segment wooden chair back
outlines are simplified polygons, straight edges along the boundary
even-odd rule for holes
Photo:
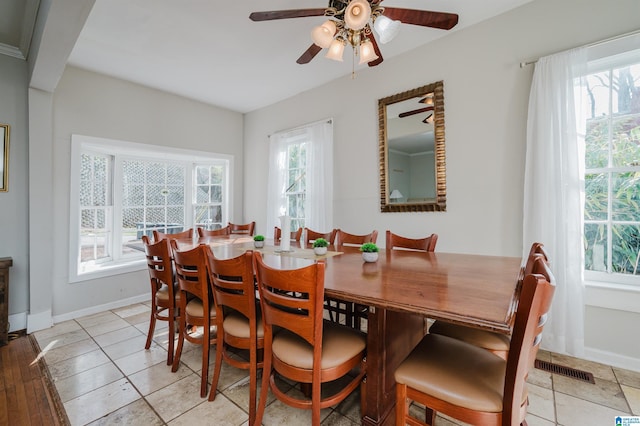
[[[415,239],[401,236],[393,233],[388,229],[386,232],[386,249],[390,250],[396,247],[405,249],[421,251],[434,252],[438,238],[438,234],[432,234],[428,237]]]
[[[525,266],[524,274],[529,275],[532,271],[533,266],[535,258],[538,256],[542,257],[545,262],[549,264],[549,256],[543,244],[539,242],[534,242],[531,247]]]
[[[290,237],[291,241],[299,241],[301,240],[302,232],[303,228],[299,228],[297,231],[291,232],[291,233]],[[281,231],[282,233],[281,228],[276,226],[275,228],[274,226],[274,242],[278,242],[282,239]]]
[[[378,234],[377,229],[368,234],[360,235],[350,234],[339,229],[338,229],[336,233],[336,238],[335,245],[350,245],[359,246],[366,243],[376,243]]]
[[[180,291],[184,292],[197,297],[203,301],[203,306],[209,302],[208,281],[207,261],[205,249],[207,246],[203,245],[199,245],[192,249],[184,251],[180,251],[175,240],[170,241],[172,248],[177,281]]]
[[[214,401],[220,376],[222,360],[237,368],[248,369],[250,373],[249,404],[249,423],[253,424],[256,416],[257,370],[263,365],[259,357],[258,350],[264,348],[264,336],[262,329],[261,313],[257,308],[256,294],[253,265],[253,251],[249,250],[239,256],[229,259],[217,259],[209,247],[205,246],[209,264],[210,284],[216,307],[216,316],[218,324],[218,335],[222,335],[223,343],[216,348],[216,361],[212,383],[209,395],[209,401]],[[241,349],[249,349],[249,362],[239,359],[228,351],[227,345]],[[232,331],[227,330],[226,324],[231,324]]]
[[[162,239],[156,242],[151,242],[147,236],[143,234],[142,239],[153,292],[154,294],[163,284],[169,286],[169,292],[173,297],[173,270],[170,246],[168,239]]]
[[[330,245],[335,243],[335,241],[337,230],[335,229],[329,232],[325,233],[315,231],[305,227],[305,242],[304,240],[305,245],[308,245],[316,240],[316,239],[323,238],[328,241]]]
[[[213,304],[213,299],[210,293],[208,279],[208,263],[206,251],[208,246],[203,244],[189,250],[180,251],[176,240],[170,240],[173,256],[177,282],[181,293],[180,298],[179,334],[178,344],[174,358],[172,369],[175,373],[178,369],[183,346],[185,340],[202,346],[202,367],[200,396],[205,397],[207,393],[210,345],[217,343],[217,335],[211,330],[212,326],[217,325],[216,313]],[[201,326],[203,331],[201,336],[197,333],[191,334],[187,332],[187,324],[195,326]]]
[[[169,240],[173,239],[184,240],[193,239],[193,227],[178,233],[165,233],[155,230],[153,230],[154,241],[158,242],[159,241],[165,239],[169,239]]]
[[[167,321],[169,330],[168,335],[168,349],[167,364],[172,365],[174,354],[175,326],[174,322],[178,312],[176,297],[179,296],[175,290],[174,283],[173,265],[169,243],[169,239],[163,239],[154,243],[149,240],[148,236],[143,235],[142,239],[150,278],[152,307],[151,312],[149,328],[145,345],[145,349],[149,349],[154,335],[156,320]],[[166,311],[165,315],[162,314]]]
[[[533,366],[541,340],[541,334],[545,325],[555,290],[555,279],[547,264],[542,257],[537,257],[532,267],[532,273],[525,276],[518,305],[506,367],[505,385],[503,398],[503,424],[520,424],[524,418],[523,408],[521,404],[526,380],[529,371]]]
[[[241,234],[251,236],[253,236],[255,231],[255,221],[245,224],[234,224],[230,222],[228,224],[230,234]]]
[[[271,334],[274,326],[289,330],[306,340],[309,344],[314,345],[314,352],[321,352],[321,344],[316,345],[322,338],[324,291],[324,278],[325,262],[321,260],[309,266],[293,270],[283,270],[271,268],[265,264],[259,252],[254,252],[254,267],[257,278],[263,317],[265,322],[265,333]]]
[[[225,226],[227,227],[219,228],[220,229],[207,230],[203,228],[199,227],[197,229],[198,235],[200,238],[207,237],[230,235],[230,230],[229,226]]]

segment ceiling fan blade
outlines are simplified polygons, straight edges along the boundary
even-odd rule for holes
[[[299,64],[306,64],[310,62],[322,49],[321,47],[315,44],[312,44],[298,59],[296,62]]]
[[[275,11],[252,12],[249,17],[252,21],[264,21],[273,20],[294,18],[316,16],[323,16],[326,9],[322,8],[315,8],[313,9],[298,9]]]
[[[433,106],[428,106],[430,107],[426,107],[414,110],[401,113],[397,117],[402,118],[421,113],[424,112],[431,111],[435,110]]]
[[[385,7],[383,15],[393,20],[398,20],[406,24],[410,24],[448,30],[454,27],[458,22],[458,15],[450,13],[408,9],[391,7]]]
[[[376,66],[383,62],[383,58],[376,40],[372,33],[371,33],[366,37],[368,37],[372,44],[375,52],[378,57],[378,58],[372,61],[368,62],[368,66],[371,67]]]

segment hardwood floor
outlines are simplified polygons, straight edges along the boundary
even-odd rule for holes
[[[60,425],[64,426],[69,424],[65,413],[55,391],[52,385],[47,371],[42,361],[38,360],[37,345],[31,336],[22,335],[11,339],[7,345],[0,347],[0,425]]]

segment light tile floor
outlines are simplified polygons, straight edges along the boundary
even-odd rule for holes
[[[201,357],[200,348],[186,342],[179,370],[174,374],[166,364],[167,346],[167,322],[158,322],[150,350],[144,349],[149,320],[149,306],[143,303],[125,307],[57,324],[52,328],[34,333],[69,419],[72,425],[103,425],[120,424],[143,425],[248,425],[248,372],[223,364],[217,398],[212,403],[199,396]],[[540,359],[594,373],[595,385],[534,369],[529,375],[529,406],[527,421],[530,426],[569,425],[595,426],[614,425],[615,415],[640,415],[640,373],[547,352],[539,352]],[[270,394],[263,425],[305,425],[310,423],[310,411],[287,407]],[[323,425],[360,425],[359,395],[357,391],[336,407],[322,411]],[[436,425],[443,426],[460,424],[439,416]],[[211,355],[210,379],[215,356]],[[290,392],[299,392],[291,387]]]

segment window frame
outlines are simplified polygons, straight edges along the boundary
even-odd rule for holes
[[[600,173],[608,174],[607,219],[596,219],[588,220],[584,218],[583,236],[587,224],[604,224],[607,228],[607,243],[609,248],[605,260],[607,267],[612,266],[613,247],[612,226],[623,224],[635,224],[639,221],[626,221],[614,219],[612,209],[614,198],[612,191],[614,175],[623,172],[638,170],[638,166],[619,166],[612,163],[612,146],[611,123],[616,117],[611,114],[611,86],[609,87],[608,106],[609,112],[606,118],[609,122],[608,148],[608,166],[588,168],[585,163],[584,176]],[[640,49],[630,40],[623,39],[611,44],[606,43],[594,46],[589,49],[587,68],[585,73],[585,77],[605,71],[611,72],[617,68],[640,63]],[[640,275],[625,274],[617,272],[586,270],[586,263],[583,268],[585,282],[595,286],[601,286],[614,289],[631,288],[637,291],[640,287]]]
[[[224,166],[222,205],[222,217],[225,222],[233,215],[233,184],[232,180],[234,159],[233,155],[144,144],[73,134],[71,140],[70,186],[69,236],[69,282],[73,283],[146,269],[145,256],[133,258],[114,255],[113,260],[100,262],[93,270],[82,272],[80,266],[80,213],[81,209],[79,196],[80,190],[81,155],[86,152],[113,156],[111,185],[112,197],[112,225],[113,230],[112,247],[122,243],[115,236],[121,231],[117,225],[118,211],[122,212],[122,198],[120,192],[122,173],[121,167],[123,159],[159,160],[185,164],[185,217],[184,229],[192,228],[194,221],[194,210],[196,202],[195,171],[196,166],[220,164]]]

